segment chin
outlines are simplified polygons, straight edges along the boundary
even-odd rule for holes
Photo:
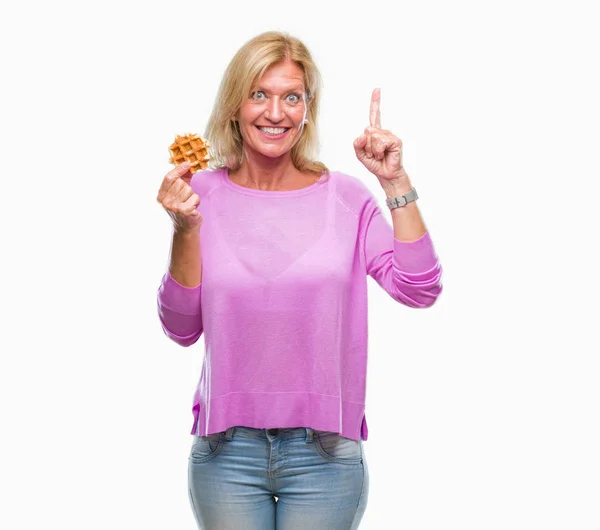
[[[259,149],[253,148],[254,151],[263,156],[270,158],[278,158],[287,154],[291,152],[293,146],[288,148],[270,149]]]

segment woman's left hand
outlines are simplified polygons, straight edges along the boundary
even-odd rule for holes
[[[370,172],[377,176],[382,184],[391,183],[390,181],[397,183],[408,182],[408,176],[403,168],[402,155],[402,141],[391,132],[381,128],[380,107],[380,88],[375,88],[372,94],[370,110],[370,126],[365,129],[364,133],[354,141],[354,148],[358,159]]]

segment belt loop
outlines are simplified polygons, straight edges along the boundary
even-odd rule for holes
[[[306,433],[306,443],[312,443],[314,438],[314,431],[313,429],[309,427],[305,427]]]
[[[233,438],[234,431],[235,427],[231,426],[233,427],[229,427],[225,432],[225,439],[229,441]]]

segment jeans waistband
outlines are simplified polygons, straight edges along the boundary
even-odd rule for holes
[[[225,432],[225,439],[230,440],[235,436],[242,436],[247,437],[267,439],[270,441],[276,439],[305,438],[307,443],[312,442],[315,437],[316,431],[309,427],[260,429],[241,426],[235,426],[233,427],[229,427]]]

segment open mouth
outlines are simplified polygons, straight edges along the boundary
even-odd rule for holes
[[[273,138],[279,138],[284,136],[290,129],[289,127],[264,127],[256,126],[266,137]]]

